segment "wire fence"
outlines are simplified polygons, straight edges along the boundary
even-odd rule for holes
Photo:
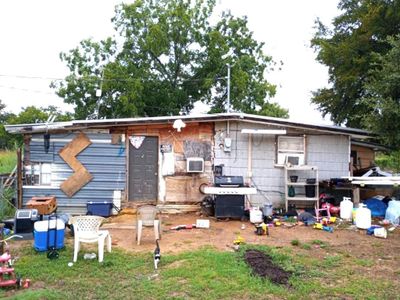
[[[16,178],[11,178],[9,174],[1,174],[0,177],[0,220],[4,219],[4,218],[13,216],[15,212],[16,207],[17,195],[17,182]],[[16,176],[15,174],[12,176]]]

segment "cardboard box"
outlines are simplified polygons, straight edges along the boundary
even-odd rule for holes
[[[27,202],[26,207],[29,208],[33,209],[37,209],[39,215],[44,215],[53,213],[57,208],[57,204],[56,197],[54,196],[48,196],[44,197],[33,197]]]

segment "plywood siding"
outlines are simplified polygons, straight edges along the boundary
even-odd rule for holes
[[[351,148],[352,151],[356,151],[357,153],[357,162],[353,162],[353,164],[357,166],[358,170],[359,169],[367,168],[375,164],[374,163],[375,155],[373,149],[355,145],[352,145]]]
[[[128,135],[133,135],[156,136],[159,138],[159,146],[166,145],[171,145],[174,156],[174,161],[175,171],[174,175],[162,176],[161,167],[163,156],[160,151],[159,170],[159,195],[158,204],[167,204],[176,203],[180,204],[187,203],[198,203],[205,196],[198,191],[201,184],[212,180],[212,164],[213,154],[212,150],[214,129],[213,123],[192,123],[188,125],[179,132],[172,127],[172,124],[162,125],[137,126],[128,128]],[[186,172],[186,157],[202,157],[205,161],[205,172],[200,174],[190,174]]]
[[[201,184],[210,182],[208,176],[195,175],[193,176],[167,176],[165,180],[166,180],[166,191],[165,202],[170,203],[197,203],[201,201],[204,196],[200,191],[199,188]]]

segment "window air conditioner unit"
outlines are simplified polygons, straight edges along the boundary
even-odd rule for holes
[[[287,154],[285,158],[285,164],[289,164],[293,166],[305,165],[304,164],[304,154]]]
[[[289,164],[293,166],[304,165],[305,163],[304,154],[302,153],[279,153],[278,155],[278,159],[277,164],[280,165],[285,165]]]
[[[187,172],[190,173],[200,173],[204,172],[204,159],[199,157],[189,157],[191,158],[187,158]]]

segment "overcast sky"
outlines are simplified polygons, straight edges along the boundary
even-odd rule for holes
[[[76,47],[80,41],[89,37],[99,40],[114,34],[111,19],[114,15],[114,6],[122,1],[110,0],[104,1],[94,0],[14,0],[0,2],[0,98],[6,106],[8,111],[18,112],[21,108],[30,105],[42,106],[55,105],[65,110],[71,110],[49,87],[52,78],[64,78],[69,72],[59,58],[59,53]],[[278,86],[277,95],[272,99],[283,107],[289,109],[290,119],[297,121],[319,123],[329,123],[329,120],[323,120],[320,114],[310,104],[311,91],[328,85],[327,68],[315,62],[316,53],[309,47],[314,30],[314,21],[318,17],[326,24],[330,24],[331,20],[340,13],[337,9],[338,0],[306,0],[302,1],[290,0],[217,0],[217,11],[229,9],[236,16],[247,15],[250,29],[258,41],[265,42],[264,52],[273,57],[274,61],[283,61],[282,70],[267,74],[267,80]]]

